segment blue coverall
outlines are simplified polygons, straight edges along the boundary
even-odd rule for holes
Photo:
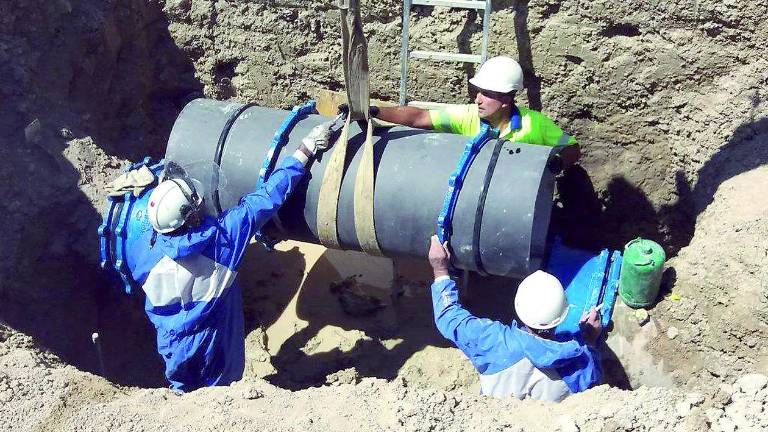
[[[151,248],[147,237],[146,248],[133,260],[137,264],[131,269],[134,278],[142,287],[146,295],[145,312],[157,330],[157,348],[165,363],[165,375],[173,389],[186,392],[205,386],[227,385],[242,378],[244,367],[244,322],[241,291],[236,279],[237,271],[253,234],[272,218],[300,181],[305,171],[304,165],[293,157],[287,157],[262,186],[241,198],[239,205],[226,211],[219,218],[208,217],[198,226],[178,235],[157,235],[156,243]]]
[[[514,321],[509,326],[497,321],[475,317],[460,305],[457,286],[447,275],[436,279],[432,286],[433,311],[436,325],[441,334],[462,350],[480,374],[481,394],[502,398],[514,396],[520,399],[531,398],[540,400],[559,401],[571,394],[585,390],[599,381],[601,374],[597,352],[580,340],[559,341],[544,339],[528,332]]]

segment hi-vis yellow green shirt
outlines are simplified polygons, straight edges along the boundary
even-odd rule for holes
[[[499,137],[515,142],[551,146],[561,146],[575,144],[577,139],[565,133],[550,119],[542,113],[523,107],[514,106],[509,123],[490,126],[501,128]],[[429,111],[430,116],[434,129],[441,132],[447,132],[469,136],[475,136],[479,131],[481,122],[476,103],[466,105],[448,105],[439,109]]]

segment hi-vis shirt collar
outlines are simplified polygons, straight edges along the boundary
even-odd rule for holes
[[[510,115],[510,120],[508,126],[505,130],[501,131],[496,128],[492,128],[496,131],[496,136],[503,137],[514,131],[520,130],[522,127],[522,117],[519,110],[517,106],[513,104]],[[486,120],[481,119],[481,122],[489,123]]]

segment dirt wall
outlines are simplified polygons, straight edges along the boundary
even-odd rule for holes
[[[36,337],[42,345],[58,353],[63,359],[91,372],[99,369],[95,348],[90,341],[92,332],[101,330],[106,350],[108,375],[118,381],[155,385],[161,383],[157,359],[152,355],[123,355],[126,346],[142,347],[136,353],[152,349],[151,330],[142,317],[140,299],[129,300],[110,287],[98,265],[98,241],[94,231],[100,225],[105,183],[131,160],[137,160],[147,154],[161,155],[172,122],[188,94],[201,89],[187,55],[178,48],[168,32],[168,21],[159,3],[142,1],[20,1],[0,3],[0,192],[5,197],[0,205],[0,320]],[[145,373],[147,363],[155,373]]]
[[[495,1],[491,21],[489,55],[507,54],[519,59],[526,73],[526,90],[521,93],[519,102],[543,111],[580,140],[584,153],[583,166],[591,180],[575,171],[566,181],[580,192],[596,191],[588,198],[582,193],[563,218],[564,234],[580,244],[620,246],[638,234],[661,241],[671,253],[690,242],[697,215],[706,207],[718,185],[735,174],[763,164],[768,158],[764,147],[756,146],[752,136],[765,133],[767,60],[762,48],[768,40],[768,27],[762,18],[768,11],[766,2],[554,1]],[[167,2],[164,9],[170,20],[169,30],[179,47],[190,56],[207,95],[288,108],[311,97],[317,88],[342,89],[343,77],[340,58],[338,15],[332,1],[218,2],[186,0]],[[364,27],[369,44],[372,95],[380,99],[398,100],[401,5],[392,0],[363,3]],[[411,22],[412,48],[458,52],[480,52],[481,17],[473,11],[415,7]],[[409,75],[409,99],[464,103],[472,100],[466,79],[475,73],[472,65],[414,60]]]

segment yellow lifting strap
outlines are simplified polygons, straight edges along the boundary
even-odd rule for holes
[[[342,59],[349,110],[352,120],[367,119],[370,102],[369,95],[369,72],[367,42],[364,35],[360,11],[359,0],[339,0],[342,30]]]
[[[372,124],[368,113],[369,101],[369,89],[367,43],[363,33],[360,13],[359,0],[339,0],[342,28],[342,62],[344,70],[349,112],[346,122],[324,174],[320,190],[317,214],[317,231],[321,243],[329,247],[340,248],[337,220],[339,195],[345,169],[350,119],[366,119],[367,123],[365,144],[355,180],[354,199],[354,219],[356,234],[361,248],[364,252],[375,255],[382,255],[375,233],[374,210],[374,185],[375,181]]]
[[[343,176],[345,170],[349,127],[351,117],[348,115],[344,126],[338,139],[333,148],[328,165],[325,170],[320,189],[316,218],[318,236],[321,243],[328,247],[340,249],[340,245],[337,230],[337,213],[340,189]]]
[[[373,126],[369,116],[367,123],[366,140],[363,149],[362,157],[358,169],[355,183],[354,204],[355,230],[361,249],[368,254],[381,256],[382,254],[376,237],[374,215],[374,196],[375,182],[374,159],[374,146],[372,136]]]
[[[346,167],[346,161],[348,141],[348,134],[351,116],[347,116],[345,125],[333,149],[321,183],[317,213],[317,231],[320,242],[327,247],[340,248],[337,224],[338,206],[340,190]],[[358,168],[354,188],[354,219],[356,235],[361,248],[365,252],[372,255],[382,255],[376,236],[374,214],[374,191],[375,187],[373,127],[369,118],[366,133],[366,140],[362,148],[362,155]]]

